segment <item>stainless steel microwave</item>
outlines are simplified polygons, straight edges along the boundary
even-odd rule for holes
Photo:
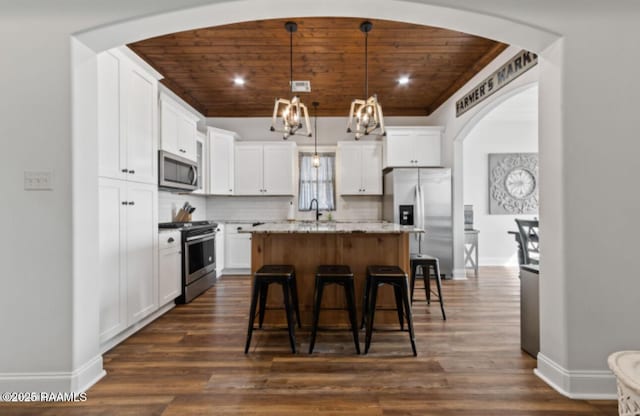
[[[159,187],[162,188],[175,190],[192,191],[198,189],[198,163],[162,150],[159,153]]]

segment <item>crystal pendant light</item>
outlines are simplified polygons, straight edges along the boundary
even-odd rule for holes
[[[317,109],[320,103],[315,101],[311,103],[314,108],[314,153],[312,159],[312,163],[313,167],[318,168],[320,165],[320,158],[317,149]]]
[[[377,99],[377,95],[374,94],[365,100],[358,99],[354,99],[351,104],[347,129],[347,133],[355,132],[355,139],[358,140],[364,135],[369,135],[379,129],[379,135],[386,135],[384,127],[382,108]],[[373,28],[372,22],[366,21],[360,24],[360,29],[365,35],[365,97],[368,97],[368,34]]]
[[[309,118],[307,108],[301,101],[299,96],[295,95],[289,100],[280,98],[276,98],[273,112],[272,123],[270,130],[283,133],[283,140],[294,135],[303,135],[311,138]],[[293,33],[297,31],[297,24],[294,22],[285,22],[285,28],[290,35],[290,92],[293,92]],[[280,114],[280,119],[277,118]]]

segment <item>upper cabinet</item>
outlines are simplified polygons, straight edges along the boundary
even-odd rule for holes
[[[163,92],[160,96],[161,142],[160,146],[162,150],[175,154],[195,162],[197,161],[197,146],[196,142],[198,117],[184,108],[172,98]]]
[[[157,102],[158,84],[157,79],[141,68],[128,57],[116,49],[98,55],[98,119],[99,157],[99,176],[145,183],[157,183]]]
[[[234,195],[255,195],[259,196],[272,195],[294,195],[295,191],[294,177],[295,165],[296,146],[294,142],[276,143],[238,142],[235,147],[235,190]]]
[[[382,195],[382,147],[380,143],[372,142],[338,142],[338,149],[337,164],[339,181],[338,188],[341,195]]]
[[[196,135],[196,159],[198,168],[197,177],[197,189],[191,193],[198,194],[205,194],[208,188],[208,180],[207,175],[208,165],[208,161],[206,145],[206,136],[203,132],[198,131]]]
[[[208,194],[215,195],[234,195],[234,149],[235,133],[211,127],[209,127],[207,132],[208,136],[208,162],[209,166],[208,171]]]
[[[441,143],[443,131],[443,127],[437,126],[423,126],[419,127],[387,127],[387,135],[383,138],[384,156],[383,167],[432,167],[441,166]]]

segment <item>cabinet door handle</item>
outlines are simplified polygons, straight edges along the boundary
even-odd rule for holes
[[[122,201],[121,204],[123,205],[127,205],[127,201]]]
[[[172,237],[171,237],[167,240],[168,243],[172,243],[176,240]]]
[[[128,171],[128,169],[124,168],[126,169],[121,169],[122,174],[123,173],[127,173]]]
[[[129,200],[128,205],[131,206],[135,205],[135,202],[134,201],[130,201]]]
[[[131,174],[135,174],[135,170],[129,170],[128,173]]]
[[[232,192],[232,189],[229,189],[229,192]]]

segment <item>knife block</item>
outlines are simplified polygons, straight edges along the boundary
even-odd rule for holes
[[[188,213],[185,210],[181,209],[176,213],[175,220],[177,222],[188,222],[192,221],[192,215]]]

